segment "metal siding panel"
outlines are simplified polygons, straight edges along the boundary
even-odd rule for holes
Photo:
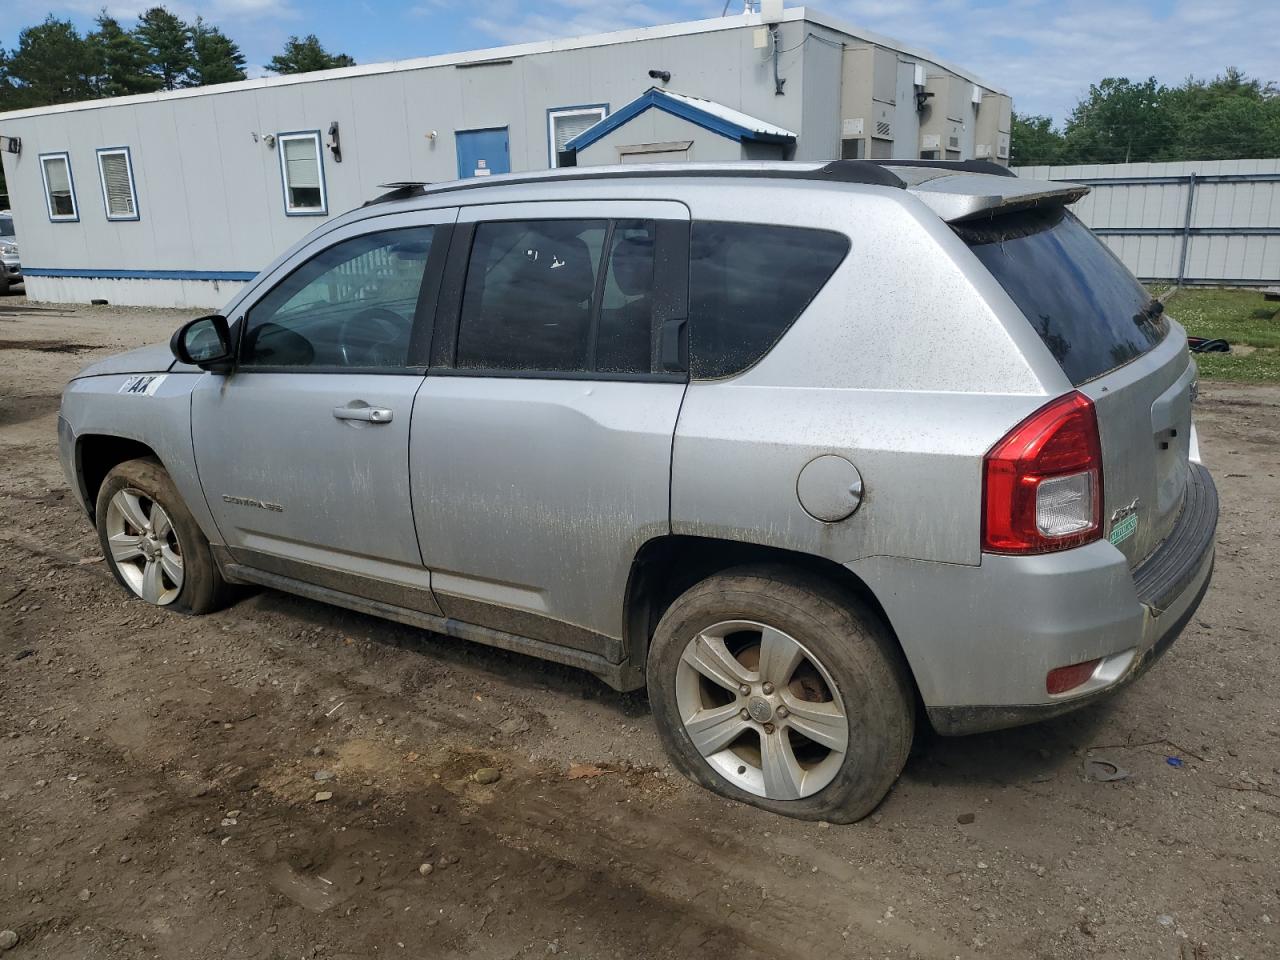
[[[893,157],[897,159],[912,159],[919,157],[919,115],[915,109],[914,78],[915,63],[911,61],[899,61],[897,73],[897,90],[894,117],[894,134]]]
[[[781,56],[784,64],[796,54],[800,55],[796,66],[802,66],[801,70],[791,70],[792,77],[799,73],[802,85],[796,92],[802,102],[802,118],[799,128],[789,128],[798,134],[794,159],[831,159],[840,157],[840,93],[841,51],[828,44],[817,42],[802,44],[803,33],[797,30],[784,47],[801,43],[800,49]],[[796,81],[790,79],[788,86]]]
[[[201,264],[208,263],[212,268],[257,269],[269,263],[284,247],[284,238],[277,235],[278,214],[282,203],[278,169],[274,153],[266,148],[260,136],[268,131],[261,118],[256,92],[247,91],[210,98],[219,148],[217,152],[220,196],[234,241],[231,245],[210,250],[201,245]]]
[[[212,99],[194,100],[170,110],[175,132],[182,149],[178,151],[173,173],[180,181],[189,227],[185,237],[179,238],[181,257],[175,256],[173,269],[198,269],[202,263],[216,259],[220,250],[235,250],[240,237],[239,222],[232,219],[233,206],[228,197],[229,184],[224,175],[225,153],[241,152],[254,145],[250,133],[241,127],[232,131],[226,143],[222,142],[215,103]],[[139,184],[139,204],[143,218],[156,217]],[[162,238],[172,229],[170,216],[156,218],[156,230]]]

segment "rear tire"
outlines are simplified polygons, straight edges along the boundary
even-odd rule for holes
[[[703,581],[682,594],[665,613],[656,629],[647,663],[649,697],[663,744],[673,764],[690,779],[728,798],[798,819],[851,823],[869,814],[883,799],[904,767],[914,734],[915,704],[906,664],[885,623],[850,592],[819,577],[775,565],[736,568]]]
[[[164,468],[153,458],[125,461],[109,471],[97,495],[95,516],[102,553],[118,582],[134,595],[157,606],[185,614],[206,614],[224,604],[227,588],[213,558],[209,544]]]

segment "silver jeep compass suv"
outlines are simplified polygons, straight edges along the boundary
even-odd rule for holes
[[[1182,330],[1068,209],[1086,187],[1018,179],[990,163],[838,162],[561,170],[432,186],[406,185],[322,226],[251,281],[224,313],[188,322],[165,348],[147,348],[91,365],[66,387],[59,426],[62,458],[120,583],[146,601],[193,614],[213,610],[230,582],[263,585],[578,667],[621,690],[645,687],[672,763],[722,795],[795,817],[848,821],[867,815],[890,788],[906,761],[920,702],[931,724],[948,735],[1023,723],[1081,706],[1131,680],[1173,641],[1208,589],[1218,499],[1198,456],[1191,411],[1196,375]]]

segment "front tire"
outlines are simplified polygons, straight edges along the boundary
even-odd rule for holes
[[[156,460],[146,458],[122,462],[107,474],[98,493],[95,510],[96,523],[102,552],[117,580],[134,595],[154,605],[189,614],[204,614],[219,607],[227,589],[214,561],[209,544],[182,499],[167,472]]]
[[[736,568],[703,581],[680,596],[664,614],[655,632],[647,664],[649,696],[663,744],[674,766],[694,781],[726,797],[799,819],[853,822],[869,814],[885,796],[905,765],[914,730],[914,699],[904,659],[883,621],[855,596],[821,578],[778,566]]]

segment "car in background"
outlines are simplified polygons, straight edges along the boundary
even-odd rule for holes
[[[23,282],[23,278],[13,218],[10,211],[0,211],[0,295],[7,294],[11,286]]]

